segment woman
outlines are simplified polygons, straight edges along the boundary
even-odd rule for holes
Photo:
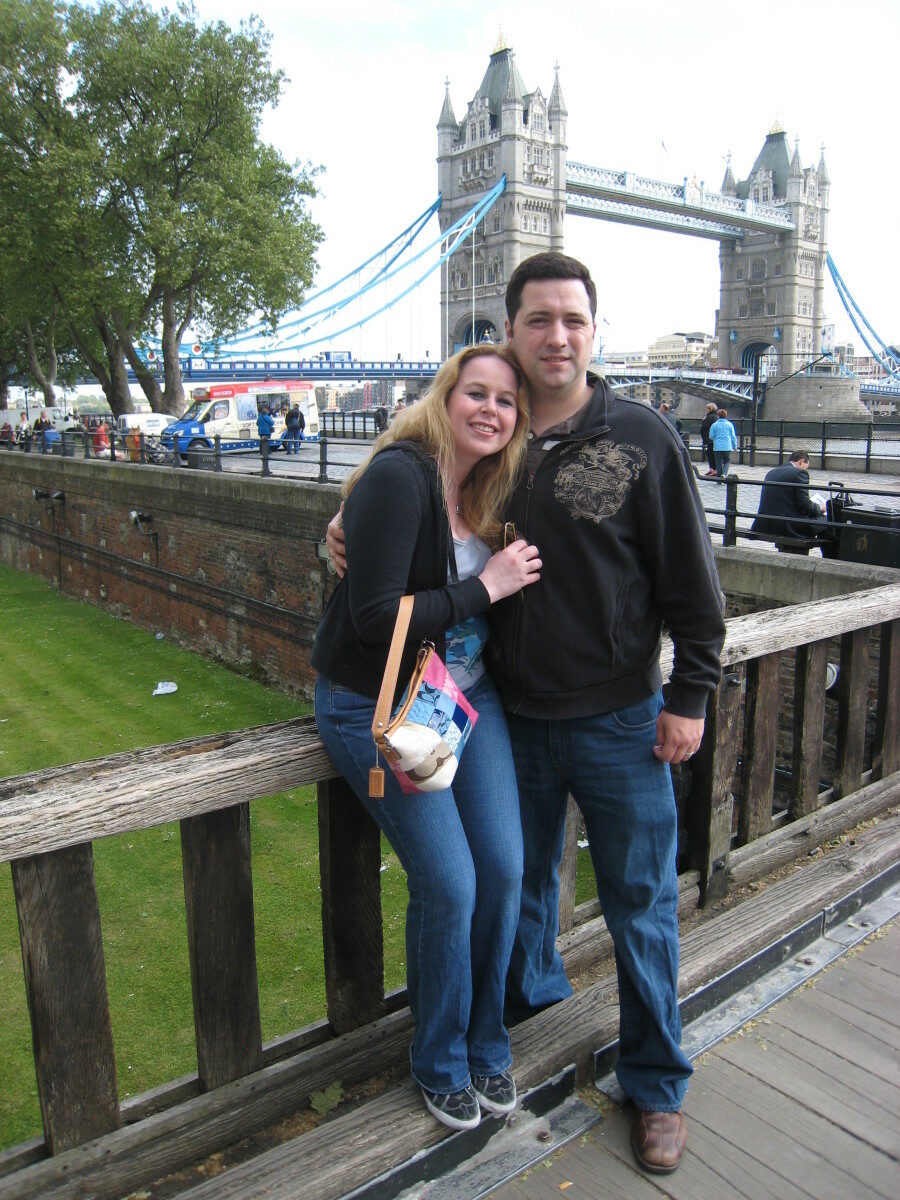
[[[709,439],[713,448],[716,464],[717,477],[723,479],[727,474],[731,458],[731,454],[737,447],[737,438],[734,426],[727,418],[727,410],[720,408],[717,413],[717,419],[709,428]]]
[[[415,1028],[410,1054],[412,1071],[430,1111],[449,1128],[466,1129],[478,1125],[481,1109],[501,1115],[516,1104],[509,1038],[502,1021],[505,977],[518,917],[522,868],[522,843],[515,778],[502,704],[481,662],[488,606],[540,578],[537,549],[520,540],[492,555],[489,545],[500,543],[500,513],[522,462],[528,417],[518,366],[507,347],[473,346],[444,363],[426,397],[401,413],[376,442],[370,459],[346,481],[343,523],[351,567],[334,592],[317,633],[311,660],[318,673],[315,708],[319,731],[331,758],[387,836],[407,874],[409,893],[406,930],[408,992]],[[385,797],[373,801],[368,794],[368,774],[375,761],[372,720],[400,600],[405,593],[416,596],[400,674],[401,688],[411,674],[420,640],[430,639],[479,715],[450,789],[404,796],[390,770],[385,771]]]

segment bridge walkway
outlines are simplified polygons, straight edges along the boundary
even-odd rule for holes
[[[678,1172],[668,1177],[650,1177],[635,1165],[630,1147],[630,1110],[616,1105],[598,1124],[513,1180],[490,1192],[491,1200],[613,1200],[652,1200],[657,1197],[805,1200],[893,1198],[900,1187],[900,1013],[896,1001],[900,988],[900,923],[894,922],[829,966],[822,973],[698,1059],[685,1107],[689,1123],[688,1148]]]

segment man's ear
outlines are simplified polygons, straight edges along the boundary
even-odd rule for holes
[[[504,326],[505,334],[507,341],[510,341],[512,337],[512,326],[508,318],[504,320]]]

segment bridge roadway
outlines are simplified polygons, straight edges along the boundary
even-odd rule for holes
[[[896,473],[875,475],[843,470],[810,470],[811,490],[819,489],[827,496],[829,483],[839,479],[849,492],[861,499],[869,493],[878,492],[867,497],[866,502],[882,505],[900,512],[900,461]],[[278,452],[269,457],[271,475],[280,478],[317,480],[319,475],[319,445],[305,442],[299,455],[290,457]],[[731,469],[740,478],[739,505],[738,529],[748,528],[758,508],[761,482],[770,466],[733,465]],[[330,439],[328,443],[328,482],[339,483],[364,458],[371,442]],[[698,486],[704,507],[709,516],[724,507],[725,499],[723,484],[700,476]],[[260,459],[256,452],[222,456],[223,471],[239,473],[260,473]],[[766,547],[769,543],[759,543],[759,547]]]

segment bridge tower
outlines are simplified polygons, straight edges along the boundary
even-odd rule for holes
[[[439,215],[441,231],[447,230],[506,174],[507,188],[471,236],[444,266],[441,283],[441,332],[443,353],[450,354],[460,345],[487,340],[503,341],[504,293],[509,276],[522,259],[543,250],[563,248],[563,224],[566,206],[566,114],[557,65],[549,101],[538,88],[529,92],[515,63],[513,51],[500,40],[490,59],[486,73],[461,122],[456,120],[450,98],[448,79],[438,126],[438,174],[442,203]]]
[[[736,183],[729,160],[721,191],[754,204],[786,206],[791,214],[794,230],[745,234],[744,238],[720,241],[721,292],[718,319],[718,354],[720,367],[752,369],[754,357],[768,360],[770,380],[790,375],[821,354],[824,308],[830,181],[822,151],[818,167],[802,165],[796,142],[791,157],[783,128],[777,122],[770,131],[747,179]]]

